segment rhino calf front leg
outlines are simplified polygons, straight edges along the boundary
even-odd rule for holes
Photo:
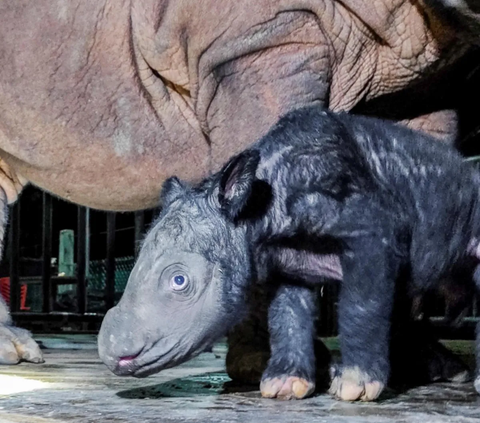
[[[0,364],[16,364],[22,360],[36,363],[40,363],[44,361],[42,353],[38,345],[32,338],[30,333],[23,329],[14,327],[9,313],[8,306],[0,295]],[[0,187],[0,258],[2,258],[4,237],[7,220],[7,200],[4,190]]]
[[[315,389],[315,350],[314,346],[316,305],[315,300],[315,291],[307,287],[284,284],[279,287],[270,305],[268,318],[270,335],[271,356],[267,368],[263,374],[260,389],[263,397],[285,399],[301,399],[312,394]]]

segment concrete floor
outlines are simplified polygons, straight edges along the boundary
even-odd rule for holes
[[[0,368],[0,423],[49,423],[58,422],[79,423],[102,422],[106,423],[129,422],[206,422],[210,423],[231,422],[280,423],[339,422],[397,422],[413,423],[448,422],[457,423],[480,422],[480,399],[475,393],[471,384],[460,385],[440,384],[417,388],[401,394],[388,391],[381,402],[366,404],[337,402],[324,393],[306,400],[286,402],[262,399],[255,387],[232,387],[224,371],[225,345],[218,345],[212,353],[206,353],[184,365],[145,379],[119,378],[110,373],[99,361],[95,347],[95,339],[91,336],[38,337],[49,348],[45,350],[46,363],[42,365],[22,364],[17,366]]]

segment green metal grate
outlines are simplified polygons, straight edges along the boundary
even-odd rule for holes
[[[115,292],[123,292],[127,283],[130,274],[134,266],[135,260],[133,256],[116,258],[115,263],[116,263],[115,274]],[[102,290],[105,288],[106,278],[106,260],[98,260],[96,261],[91,261],[89,265],[88,286],[88,290]]]

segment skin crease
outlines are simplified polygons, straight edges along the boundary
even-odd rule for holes
[[[433,71],[464,52],[446,27],[426,26],[421,6],[407,2],[378,3],[374,13],[361,2],[253,1],[218,3],[213,0],[168,2],[151,1],[55,2],[40,1],[33,4],[25,1],[1,3],[0,52],[4,60],[0,69],[0,140],[2,165],[5,170],[71,201],[101,209],[130,210],[154,206],[162,180],[173,173],[190,180],[200,178],[263,134],[279,116],[293,107],[310,103],[321,103],[335,110],[348,110],[363,101],[404,87],[427,71]]]

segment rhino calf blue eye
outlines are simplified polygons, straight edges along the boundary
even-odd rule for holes
[[[173,290],[180,291],[185,290],[188,285],[188,277],[184,275],[180,274],[178,274],[173,276],[170,280],[170,285]]]
[[[185,281],[185,278],[182,276],[175,276],[174,279],[175,284],[179,285],[183,285]]]

